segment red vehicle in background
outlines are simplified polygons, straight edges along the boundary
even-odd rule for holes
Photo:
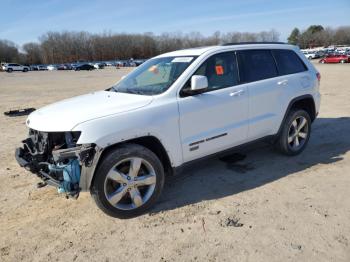
[[[346,63],[350,62],[350,58],[346,55],[331,55],[327,56],[319,61],[321,63]]]

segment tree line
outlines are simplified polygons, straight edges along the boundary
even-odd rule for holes
[[[336,28],[327,27],[325,28],[321,25],[311,25],[305,30],[301,31],[297,28],[294,28],[288,38],[288,43],[299,46],[301,49],[310,48],[321,46],[325,46],[326,47],[332,45],[346,45],[350,46],[350,26],[344,26]]]
[[[245,32],[232,32],[222,33],[218,31],[208,36],[204,36],[198,32],[194,32],[186,34],[180,33],[164,33],[157,35],[150,33],[138,34],[118,33],[112,33],[92,34],[88,32],[72,32],[68,31],[58,32],[48,32],[39,37],[39,41],[27,43],[20,48],[14,43],[8,40],[0,40],[0,62],[16,62],[24,64],[50,64],[65,63],[77,61],[98,61],[124,59],[141,59],[153,57],[159,54],[175,50],[203,46],[216,45],[226,43],[247,42],[278,41],[280,34],[274,29],[267,31],[263,31],[255,33]],[[298,45],[302,48],[317,46],[327,46],[333,44],[350,44],[350,26],[335,28],[325,28],[319,25],[313,25],[301,32],[298,28],[294,29],[288,39],[288,43]]]
[[[51,64],[64,63],[78,61],[99,61],[123,59],[140,59],[149,58],[165,52],[194,47],[214,45],[231,42],[254,41],[279,41],[279,33],[275,30],[269,30],[256,33],[242,32],[232,32],[224,33],[216,32],[209,36],[204,36],[198,32],[193,32],[188,34],[176,33],[164,33],[157,35],[152,33],[136,34],[119,33],[115,34],[111,33],[93,34],[86,32],[47,32],[39,38],[39,42],[32,42],[24,44],[22,47],[23,52],[20,52],[18,47],[14,43],[7,40],[0,40],[0,61],[5,62],[16,62],[28,64]]]

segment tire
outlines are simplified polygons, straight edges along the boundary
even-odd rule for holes
[[[320,61],[322,62],[320,63],[325,64],[325,61],[323,60]]]
[[[90,192],[98,207],[106,214],[118,218],[123,219],[135,217],[140,215],[153,206],[159,197],[163,189],[165,176],[162,163],[154,153],[145,147],[135,144],[125,144],[112,151],[103,159],[96,172],[91,188]],[[131,169],[132,165],[136,169]]]
[[[345,62],[345,60],[341,60],[340,63],[344,64]]]
[[[279,136],[276,145],[280,152],[287,155],[291,156],[300,154],[306,147],[308,143],[310,137],[311,129],[311,119],[309,115],[305,110],[299,109],[294,109],[289,112],[284,122]]]
[[[10,68],[6,70],[8,71],[6,72],[10,73],[14,70],[11,68]]]
[[[24,67],[23,72],[27,72],[28,70],[29,69],[25,68]]]

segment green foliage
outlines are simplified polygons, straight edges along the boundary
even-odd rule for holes
[[[300,32],[298,28],[294,28],[291,33],[289,37],[288,38],[288,43],[290,44],[297,45],[299,44]]]
[[[311,27],[310,25],[306,31],[307,33],[314,34],[320,32],[324,30],[323,26],[319,25],[311,25]]]

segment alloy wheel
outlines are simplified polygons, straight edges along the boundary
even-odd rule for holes
[[[308,122],[306,118],[302,116],[299,116],[293,120],[289,129],[288,134],[288,146],[294,151],[296,151],[303,147],[309,135],[309,129]]]
[[[122,210],[131,210],[140,207],[150,199],[155,189],[156,183],[156,174],[154,169],[149,162],[142,158],[136,157],[128,158],[121,161],[111,168],[106,177],[104,184],[104,191],[106,198],[111,205]]]

